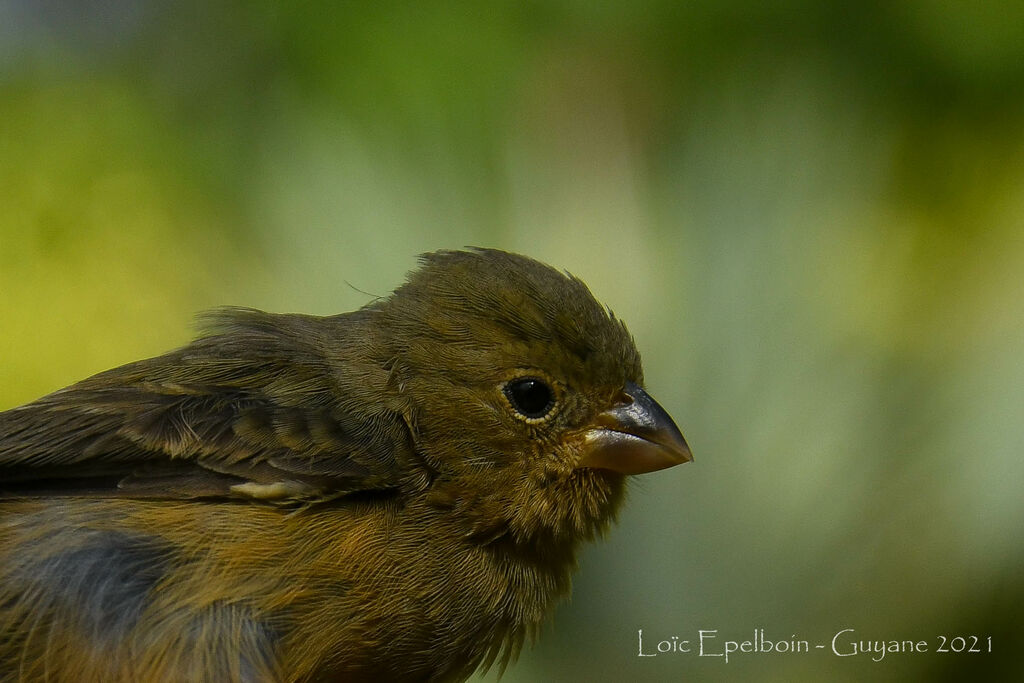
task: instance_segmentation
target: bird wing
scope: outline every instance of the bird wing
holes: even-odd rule
[[[0,496],[78,495],[173,498],[223,497],[289,501],[326,499],[353,492],[399,488],[417,463],[408,421],[373,388],[386,368],[344,368],[344,358],[329,363],[318,344],[324,319],[302,316],[275,316],[254,311],[231,311],[216,323],[224,333],[202,338],[175,352],[110,370],[21,407],[0,413]]]

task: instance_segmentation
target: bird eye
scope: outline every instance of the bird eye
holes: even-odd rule
[[[538,419],[544,417],[554,405],[554,395],[552,389],[540,379],[527,377],[515,379],[507,383],[504,388],[504,393],[515,410],[528,419]]]

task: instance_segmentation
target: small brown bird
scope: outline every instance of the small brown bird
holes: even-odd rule
[[[233,309],[211,315],[204,335],[180,350],[111,370],[0,415],[0,681],[104,682],[457,681],[496,661],[506,664],[536,632],[554,602],[567,595],[579,545],[607,528],[622,500],[626,476],[661,469],[692,459],[672,418],[644,391],[640,358],[626,327],[599,304],[581,281],[525,257],[492,250],[433,252],[394,294],[350,313],[325,318]]]

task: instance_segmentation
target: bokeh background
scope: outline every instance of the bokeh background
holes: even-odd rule
[[[184,344],[197,311],[226,304],[325,314],[350,310],[394,288],[422,251],[474,244],[520,251],[578,274],[629,323],[643,353],[649,389],[678,420],[697,455],[694,464],[639,478],[617,529],[583,555],[574,596],[502,681],[832,680],[1006,680],[1024,676],[1024,533],[1024,5],[1015,3],[752,1],[245,3],[145,0],[1,0],[0,5],[0,408],[12,407],[98,371]],[[825,652],[714,657],[637,657],[637,630],[651,641],[718,628],[720,640],[764,636],[827,643],[840,628],[856,628],[855,639],[937,641],[938,636],[992,636],[994,653],[836,657]]]

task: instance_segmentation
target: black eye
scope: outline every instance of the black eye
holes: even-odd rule
[[[526,418],[535,419],[541,418],[549,412],[554,404],[554,396],[550,387],[540,379],[526,377],[513,380],[507,383],[504,388],[504,392],[513,407],[517,411]]]

